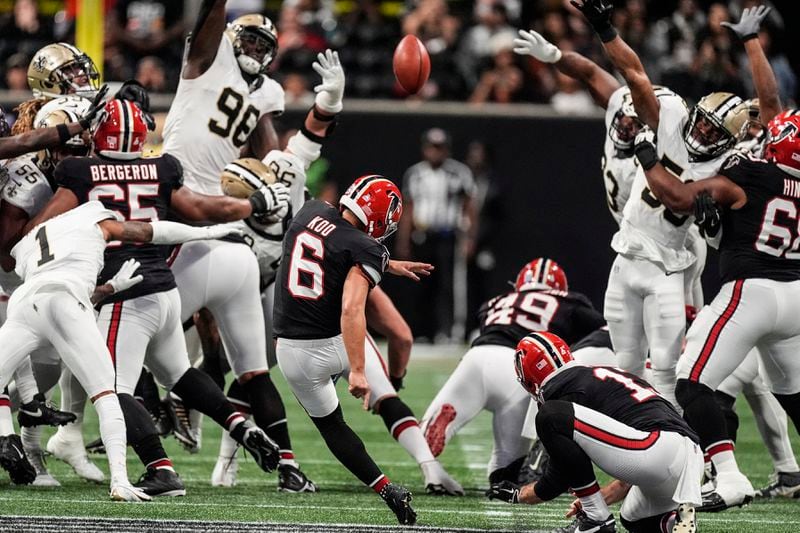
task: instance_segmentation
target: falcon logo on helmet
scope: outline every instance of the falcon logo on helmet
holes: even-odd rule
[[[46,46],[37,51],[30,63],[27,74],[29,86],[36,98],[45,97],[54,98],[65,95],[74,94],[92,99],[98,91],[100,76],[94,63],[89,56],[76,47],[67,43],[55,43]]]
[[[238,17],[228,25],[227,33],[232,41],[237,61],[242,71],[251,75],[259,75],[265,73],[276,54],[278,47],[277,33],[274,25],[270,19],[260,14],[249,14]]]
[[[731,93],[721,92],[714,92],[702,98],[692,109],[684,130],[684,141],[691,158],[696,161],[709,160],[722,154],[733,147],[744,135],[749,118],[750,107],[739,97]]]
[[[559,370],[574,360],[567,344],[557,335],[547,332],[532,332],[521,340],[517,346],[514,363],[518,381],[530,393],[540,402],[543,400],[541,396],[541,387]]]
[[[764,153],[766,159],[774,162],[782,170],[796,177],[800,177],[800,130],[800,110],[795,109],[782,112],[773,118],[767,126],[767,139]]]
[[[365,232],[380,242],[393,233],[397,228],[402,212],[402,195],[394,183],[386,177],[379,175],[366,175],[356,179],[353,183],[341,197],[339,203],[341,208],[346,208],[351,211],[365,228]]]
[[[558,263],[550,259],[541,257],[528,262],[519,272],[514,283],[515,291],[520,292],[530,290],[542,290],[553,289],[563,291],[568,291],[568,281],[565,273]]]
[[[116,159],[131,160],[141,158],[148,130],[146,122],[138,105],[130,101],[114,99],[109,101],[101,112],[94,134],[95,151],[102,156]]]

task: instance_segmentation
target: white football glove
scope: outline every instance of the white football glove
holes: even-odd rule
[[[548,41],[540,34],[534,31],[519,30],[519,38],[514,39],[513,43],[514,45],[513,51],[520,55],[529,55],[540,61],[547,63],[556,63],[561,59],[562,53],[558,47]]]
[[[113,288],[115,294],[130,288],[139,283],[143,280],[143,275],[139,274],[134,276],[134,274],[141,265],[136,259],[131,258],[124,262],[118,271],[107,283],[109,285]]]
[[[315,103],[319,109],[328,113],[335,114],[341,112],[343,106],[342,102],[345,86],[345,76],[337,52],[328,49],[323,53],[319,53],[316,61],[312,64],[312,68],[322,77],[322,83],[314,87],[316,94]]]

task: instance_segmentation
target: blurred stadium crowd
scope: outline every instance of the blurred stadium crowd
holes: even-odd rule
[[[403,34],[414,33],[424,42],[432,57],[432,77],[417,99],[481,102],[548,102],[561,112],[582,114],[595,106],[578,82],[535,60],[513,55],[512,42],[518,28],[534,28],[563,50],[576,50],[603,65],[608,65],[589,27],[567,0],[230,0],[227,7],[230,18],[246,12],[263,12],[273,19],[279,31],[279,50],[271,74],[285,86],[287,104],[313,102],[311,64],[317,53],[329,47],[338,49],[346,71],[348,97],[371,98],[405,98],[391,71],[392,50]],[[652,78],[694,101],[711,90],[724,90],[747,96],[753,93],[744,50],[719,23],[737,18],[743,8],[759,3],[753,0],[708,1],[704,0],[617,0],[614,24],[643,60]],[[177,86],[184,34],[190,31],[196,0],[106,0],[105,79],[122,80],[134,77],[154,92],[172,92]],[[73,41],[77,0],[0,0],[0,87],[27,91],[26,69],[35,50],[53,41]],[[790,1],[776,2],[760,38],[775,71],[783,100],[790,103],[798,98],[798,57],[790,45],[784,21]]]

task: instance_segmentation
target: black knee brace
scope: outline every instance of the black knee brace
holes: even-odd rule
[[[732,397],[725,393],[718,390],[714,392],[715,399],[721,410],[724,416],[728,437],[734,442],[736,442],[739,423],[739,418],[734,408],[736,398]]]

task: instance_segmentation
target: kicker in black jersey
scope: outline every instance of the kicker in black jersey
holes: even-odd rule
[[[800,279],[800,236],[798,232],[798,220],[800,216],[800,180],[783,171],[772,163],[742,155],[734,155],[724,163],[720,173],[741,187],[747,195],[747,203],[739,210],[725,209],[722,219],[723,234],[720,246],[720,272],[723,283],[739,279],[764,278],[779,281],[792,281]]]
[[[665,399],[649,384],[637,376],[613,367],[595,367],[573,364],[554,374],[542,387],[542,396],[545,401],[558,400],[573,402],[604,414],[629,426],[642,431],[673,431],[699,442],[698,437],[669,402]]]
[[[570,344],[576,342],[593,331],[605,325],[605,319],[592,305],[588,298],[579,293],[554,290],[529,290],[518,292],[513,291],[496,297],[483,304],[479,311],[480,335],[473,341],[472,346],[491,344],[516,348],[518,342],[532,331],[549,331],[556,334]]]
[[[282,256],[277,275],[273,321],[273,330],[276,337],[295,339],[319,339],[333,337],[341,333],[340,323],[343,288],[347,276],[352,266],[359,266],[372,287],[378,284],[388,263],[389,255],[385,247],[343,218],[336,207],[322,201],[314,200],[306,203],[292,220],[284,238]]]
[[[167,218],[172,192],[183,185],[183,170],[178,160],[168,154],[157,158],[137,159],[129,161],[112,160],[101,157],[78,157],[65,159],[55,169],[56,184],[73,192],[81,204],[93,200],[99,200],[107,208],[120,214],[124,220],[149,222]],[[136,274],[143,274],[143,281],[127,290],[109,297],[103,304],[170,290],[176,287],[174,277],[166,261],[172,246],[145,244],[121,244],[112,242],[107,246],[104,258],[105,264],[98,281],[109,280],[129,258],[134,258],[142,264]]]

